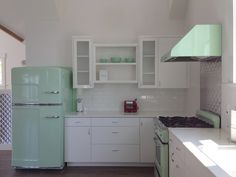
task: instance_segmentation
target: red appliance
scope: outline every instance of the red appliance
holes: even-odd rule
[[[124,103],[124,112],[127,113],[136,113],[138,110],[137,99],[133,100],[125,100]]]

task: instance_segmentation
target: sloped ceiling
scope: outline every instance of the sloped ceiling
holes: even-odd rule
[[[63,15],[65,11],[67,3],[66,0],[0,0],[0,23],[14,32],[20,36],[24,38],[26,33],[26,29],[28,22],[36,21],[40,20],[47,21],[55,21],[60,19]],[[169,0],[169,18],[174,20],[178,19],[182,20],[185,18],[185,14],[187,9],[188,0]]]
[[[188,0],[169,0],[169,17],[172,19],[185,19],[186,15],[186,13],[188,6]]]
[[[49,21],[58,20],[63,12],[64,5],[64,1],[62,0],[0,0],[0,24],[1,24],[23,37],[25,36],[26,30],[27,22],[32,21],[42,20]]]

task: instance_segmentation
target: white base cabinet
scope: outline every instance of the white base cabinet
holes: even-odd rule
[[[111,163],[119,165],[124,164],[130,163],[137,164],[148,164],[152,165],[154,162],[154,147],[155,147],[153,139],[153,118],[132,118],[128,119],[124,118],[66,118],[65,123],[65,162],[72,163],[97,163],[99,166],[99,163]]]
[[[90,123],[88,120],[84,119],[79,119],[67,118],[65,121],[65,161],[68,162],[90,162],[91,160],[91,132]]]
[[[195,157],[172,133],[171,132],[169,135],[169,177],[216,177]]]
[[[95,162],[139,162],[139,145],[93,145],[92,150],[92,161]]]
[[[155,144],[153,139],[154,137],[154,131],[153,118],[140,118],[140,162],[147,163],[154,163],[155,157]]]
[[[92,161],[95,162],[139,162],[139,118],[130,119],[120,118],[92,118]]]

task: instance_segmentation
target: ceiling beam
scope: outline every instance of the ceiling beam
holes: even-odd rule
[[[0,29],[2,30],[17,40],[21,42],[25,41],[24,40],[24,39],[12,31],[10,30],[6,27],[0,24]]]

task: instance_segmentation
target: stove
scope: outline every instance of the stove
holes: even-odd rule
[[[154,119],[155,134],[154,141],[156,145],[156,151],[155,170],[155,177],[169,177],[168,170],[169,172],[169,166],[168,162],[169,158],[169,135],[168,128],[220,128],[220,117],[217,115],[210,112],[200,110],[196,112],[196,117],[191,117],[171,116],[173,117],[167,116],[160,116]]]
[[[213,125],[196,117],[177,117],[179,116],[171,117],[166,117],[160,116],[159,119],[162,123],[164,126],[169,127],[187,127],[204,128],[213,128]]]

